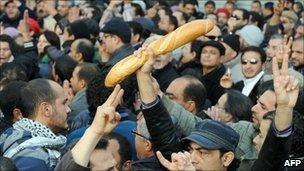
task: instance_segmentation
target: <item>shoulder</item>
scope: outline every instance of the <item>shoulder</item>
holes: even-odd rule
[[[13,159],[16,165],[19,170],[52,170],[49,166],[49,157],[46,151],[45,151],[41,148],[28,148],[23,150],[14,156]]]

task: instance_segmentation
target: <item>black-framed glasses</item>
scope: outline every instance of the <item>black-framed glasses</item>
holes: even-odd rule
[[[132,133],[145,139],[150,141],[150,138],[147,137],[138,133],[137,133],[136,129],[132,129],[134,130],[131,130],[131,134]]]
[[[237,20],[241,20],[241,18],[236,15],[232,15],[231,17],[236,19]]]
[[[249,60],[247,59],[241,61],[242,66],[243,65],[247,65],[245,64],[249,63],[253,65],[257,64],[258,62],[258,60],[254,58],[250,59]]]
[[[211,40],[217,40],[221,38],[221,36],[204,36]]]

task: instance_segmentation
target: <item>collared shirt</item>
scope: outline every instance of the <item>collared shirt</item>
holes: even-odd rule
[[[14,58],[14,56],[11,56],[7,62],[9,62],[7,63],[13,62]]]
[[[264,71],[262,71],[254,77],[249,79],[245,79],[244,82],[244,86],[242,90],[242,94],[247,95],[245,96],[249,96],[249,95],[253,89],[254,87],[263,75],[264,73]]]

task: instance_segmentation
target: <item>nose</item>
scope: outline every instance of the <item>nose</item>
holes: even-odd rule
[[[190,153],[191,163],[197,163],[195,155],[195,152],[193,151]]]

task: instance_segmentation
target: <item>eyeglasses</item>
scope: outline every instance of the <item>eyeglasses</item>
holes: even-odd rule
[[[249,60],[247,59],[241,61],[242,66],[243,65],[247,65],[245,64],[249,63],[253,65],[257,64],[258,62],[258,60],[254,58],[250,59]]]
[[[103,36],[104,40],[105,39],[109,37],[113,37],[113,35],[109,34],[106,35],[105,33]]]
[[[236,15],[232,15],[231,17],[236,19],[237,20],[241,20],[241,18]]]
[[[147,137],[136,132],[136,129],[134,129],[130,132],[145,139],[150,141],[150,138]]]
[[[221,36],[204,36],[211,40],[217,40],[221,38]]]

